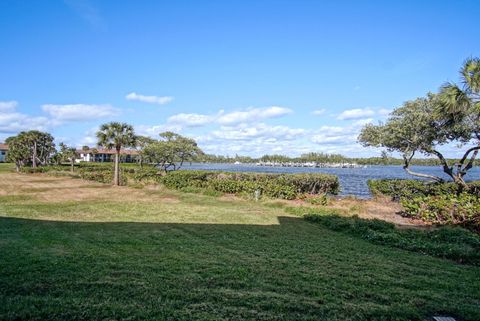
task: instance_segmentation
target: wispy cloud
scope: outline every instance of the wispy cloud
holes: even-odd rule
[[[119,114],[119,109],[115,108],[108,104],[99,105],[95,104],[68,104],[62,105],[46,104],[42,106],[42,110],[52,116],[54,120],[62,122],[71,121],[83,121],[94,120],[100,118],[109,117],[114,116]]]
[[[18,102],[16,101],[0,101],[0,112],[11,112],[15,110],[18,104]]]
[[[107,25],[105,21],[102,16],[101,16],[97,7],[93,5],[90,1],[86,0],[64,0],[64,3],[69,7],[93,28],[104,31],[107,29]]]
[[[255,108],[251,107],[244,110],[230,112],[226,113],[223,109],[217,113],[208,115],[209,114],[183,113],[174,115],[168,118],[167,122],[171,124],[176,124],[185,127],[198,127],[214,123],[226,126],[230,126],[247,123],[257,123],[263,120],[276,118],[293,113],[292,109],[276,106],[269,106],[271,107],[259,108]]]
[[[347,110],[344,111],[338,115],[337,119],[342,120],[348,120],[364,118],[369,117],[375,115],[375,111],[373,109],[366,107],[368,108],[359,108]]]
[[[18,104],[16,101],[5,101],[0,103],[0,134],[12,134],[20,131],[37,129],[35,130],[46,130],[51,126],[51,121],[47,117],[33,116],[17,112],[16,108]]]
[[[321,108],[323,109],[314,110],[312,113],[313,115],[318,116],[325,114],[326,110],[327,109]]]
[[[147,103],[163,105],[172,102],[174,99],[174,97],[168,96],[152,96],[154,95],[149,96],[138,94],[134,92],[130,93],[125,97],[127,100],[144,102]]]

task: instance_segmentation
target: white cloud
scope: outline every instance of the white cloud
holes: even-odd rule
[[[285,126],[272,126],[262,123],[253,125],[241,124],[235,127],[223,126],[218,130],[212,131],[211,136],[217,139],[232,140],[234,141],[249,140],[253,138],[261,138],[265,140],[272,139],[289,140],[298,139],[306,133],[306,129],[296,128],[292,128]]]
[[[365,119],[360,119],[353,122],[352,125],[355,127],[362,127],[368,124],[372,124],[374,121],[374,119],[372,118],[367,118]]]
[[[67,121],[81,121],[94,120],[100,118],[109,117],[114,116],[119,114],[119,110],[107,104],[103,105],[74,104],[58,105],[50,104],[46,104],[42,106],[43,111],[51,115],[54,119],[54,120],[62,122]]]
[[[249,108],[245,111],[237,111],[229,113],[224,114],[218,117],[217,122],[223,125],[232,125],[242,123],[255,122],[267,119],[280,117],[286,115],[291,114],[293,111],[287,108],[275,106],[263,108]]]
[[[0,113],[0,133],[15,133],[20,131],[33,130],[39,130],[44,131],[48,129],[51,124],[48,118],[44,117],[37,117],[19,113],[15,112],[11,113]]]
[[[203,126],[213,122],[215,120],[216,116],[198,114],[192,113],[188,114],[184,113],[180,113],[172,116],[167,119],[167,122],[172,124],[176,124],[187,127],[194,127]]]
[[[138,101],[147,103],[163,105],[169,103],[174,100],[174,97],[168,96],[149,96],[138,94],[134,92],[130,93],[125,97],[127,100]]]
[[[144,136],[148,136],[154,138],[158,138],[158,135],[162,132],[168,131],[177,132],[175,133],[181,132],[183,128],[181,126],[173,124],[162,124],[158,125],[141,125],[135,126],[135,130],[136,134]]]
[[[390,114],[393,111],[390,109],[382,108],[378,110],[378,114],[382,116],[386,116]]]
[[[263,120],[280,117],[292,113],[293,111],[287,108],[275,106],[260,108],[248,108],[242,111],[237,111],[226,113],[222,110],[215,114],[210,114],[182,113],[174,115],[168,118],[167,122],[170,124],[174,124],[183,127],[196,127],[203,126],[214,123],[227,126],[234,126],[239,124],[252,123],[257,123]]]
[[[312,112],[312,114],[318,116],[323,115],[326,111],[326,109],[318,109],[320,110],[316,110]]]
[[[0,101],[0,112],[13,112],[16,108],[18,104],[18,102],[16,101]]]
[[[346,110],[339,114],[337,118],[337,119],[342,120],[349,120],[363,118],[369,117],[375,115],[375,111],[373,109],[366,107],[368,108],[361,108]]]
[[[20,131],[33,130],[37,130],[46,131],[52,124],[48,118],[39,116],[33,116],[25,114],[20,113],[15,110],[18,105],[17,101],[7,101],[3,102],[0,102],[0,134],[7,134],[9,135]]]

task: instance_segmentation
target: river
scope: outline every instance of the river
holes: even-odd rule
[[[326,173],[338,176],[341,187],[340,196],[352,195],[361,198],[370,198],[371,196],[367,184],[368,179],[412,179],[414,177],[406,173],[401,166],[369,166],[365,168],[320,168],[286,167],[269,167],[257,166],[254,164],[242,164],[238,165],[234,164],[214,163],[193,163],[191,164],[185,164],[182,169],[187,170],[214,170],[232,172],[254,172],[277,173]],[[448,176],[445,175],[439,166],[413,166],[410,168],[414,171],[440,176],[448,180]],[[468,180],[480,180],[480,167],[473,167],[465,177]]]

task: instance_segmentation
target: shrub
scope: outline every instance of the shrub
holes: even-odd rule
[[[169,188],[181,190],[190,189],[204,189],[224,193],[252,195],[256,190],[260,190],[262,195],[270,198],[293,199],[300,197],[306,194],[323,195],[327,193],[336,194],[339,190],[339,182],[337,176],[324,174],[278,174],[256,173],[233,173],[213,171],[192,171],[188,170],[171,172],[166,175],[160,175],[157,169],[152,167],[141,169],[130,166],[121,166],[121,174],[122,186],[129,182],[133,184],[163,184]],[[113,167],[111,163],[100,164],[96,163],[81,163],[77,168],[76,175],[84,179],[105,183],[111,183],[113,176]],[[41,172],[53,170],[59,172],[71,170],[66,166],[50,166],[41,168]]]
[[[304,194],[319,194],[330,193],[334,194],[338,192],[339,186],[338,180],[336,176],[320,174],[277,174],[255,173],[233,173],[210,171],[178,171],[171,172],[162,179],[164,185],[170,188],[179,189],[187,187],[207,188],[213,190],[225,193],[240,194],[240,193],[253,194],[256,190],[260,190],[262,195],[273,198],[290,199],[294,199]]]
[[[336,215],[314,214],[310,212],[304,215],[305,220],[319,224],[329,229],[366,240],[373,243],[406,250],[448,259],[465,264],[480,265],[480,236],[467,230],[457,227],[443,227],[433,230],[399,229],[393,224],[376,219],[372,220],[363,219],[356,217],[344,217]]]
[[[480,232],[480,197],[470,194],[462,193],[458,195],[454,194],[450,194],[427,196],[419,196],[411,198],[402,198],[401,203],[407,216],[421,219],[427,222],[443,225],[447,224],[460,225]]]
[[[317,205],[326,206],[328,205],[328,199],[326,195],[324,194],[322,194],[318,196],[308,197],[305,200],[305,201],[313,205]]]
[[[458,189],[457,185],[451,182],[445,183],[435,183],[418,180],[388,179],[383,179],[379,180],[368,180],[367,184],[373,196],[390,196],[393,200],[398,201],[403,198],[412,198],[418,196],[428,196],[452,194],[457,193]],[[480,182],[469,182],[470,189],[469,193],[476,195],[479,195],[480,187]]]

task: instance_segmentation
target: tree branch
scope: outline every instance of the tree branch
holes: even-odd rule
[[[442,178],[432,175],[421,173],[415,172],[411,170],[410,171],[409,165],[410,167],[410,163],[415,153],[413,151],[411,156],[407,158],[404,153],[404,156],[403,154],[404,161],[404,165],[403,167],[406,172],[411,175],[423,178],[431,179],[437,182],[442,182],[444,181]]]
[[[455,181],[455,174],[454,176],[452,167],[450,167],[447,161],[441,153],[435,150],[431,150],[431,152],[437,156],[441,162],[442,163],[444,172],[448,175]]]

